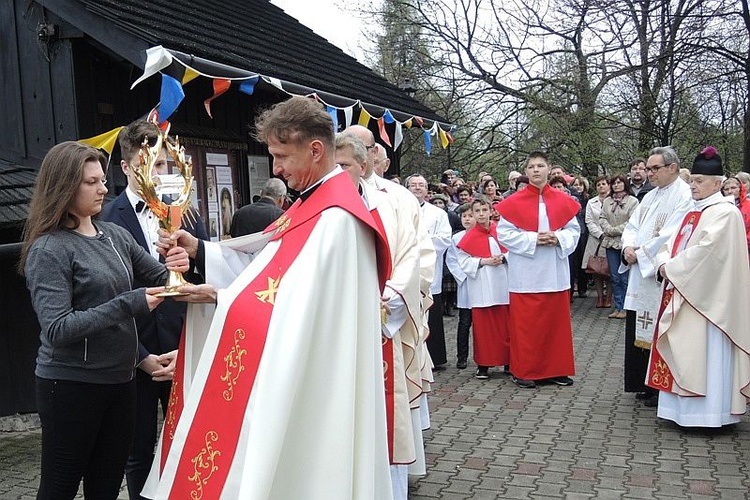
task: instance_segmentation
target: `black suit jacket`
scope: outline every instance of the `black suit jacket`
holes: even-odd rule
[[[139,342],[139,349],[138,362],[142,361],[148,354],[162,354],[179,348],[178,347],[187,304],[167,299],[148,315],[136,319]],[[145,239],[134,210],[124,190],[118,197],[104,207],[100,214],[99,219],[117,224],[130,232],[140,246],[150,253],[150,248]],[[200,239],[208,240],[205,225],[201,217],[195,213],[197,221],[193,224],[183,219],[183,228]],[[184,277],[189,281],[195,283],[201,283],[200,275],[192,272],[192,265],[190,270]],[[133,289],[147,286],[136,280],[133,284]]]
[[[643,185],[641,189],[637,195],[633,192],[632,185],[630,191],[629,189],[629,193],[637,198],[640,203],[644,198],[645,194],[654,188],[654,186],[650,184],[648,180],[646,180]]]
[[[245,206],[240,209],[234,214],[231,225],[230,233],[232,237],[237,237],[255,233],[265,229],[283,214],[283,210],[275,205],[273,201],[269,198],[264,197],[254,203]]]

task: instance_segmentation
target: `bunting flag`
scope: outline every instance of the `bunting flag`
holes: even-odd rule
[[[358,124],[365,127],[368,127],[371,116],[364,107],[361,107],[361,108],[358,120]]]
[[[201,75],[197,71],[192,68],[185,66],[185,69],[184,74],[181,80],[182,85],[184,85],[188,83],[196,78]]]
[[[131,86],[131,90],[138,84],[172,64],[173,60],[172,54],[161,46],[156,46],[146,50],[146,62],[144,68],[144,73]]]
[[[239,82],[239,91],[247,95],[253,95],[257,83],[261,80],[291,96],[296,94],[284,88],[285,82],[277,78],[246,72],[244,76],[228,78],[205,74],[189,66],[162,46],[156,46],[146,50],[146,60],[143,74],[132,84],[131,89],[146,79],[158,73],[162,73],[161,100],[153,112],[158,118],[160,128],[168,127],[168,119],[176,110],[185,96],[182,86],[201,76],[212,79],[213,87],[213,95],[204,101],[204,107],[211,118],[211,102],[229,89],[233,81]],[[404,136],[403,127],[409,129],[416,126],[422,129],[426,153],[430,156],[432,148],[432,136],[436,135],[443,149],[454,142],[453,134],[456,126],[451,126],[449,130],[443,130],[436,121],[430,129],[425,129],[424,118],[415,115],[402,122],[396,119],[390,109],[384,109],[381,117],[375,117],[368,112],[361,101],[357,100],[347,107],[332,106],[325,102],[315,90],[306,96],[312,97],[326,106],[326,110],[332,118],[336,131],[339,127],[338,112],[343,110],[346,128],[353,124],[354,107],[359,107],[358,124],[368,128],[372,118],[378,122],[378,128],[381,142],[397,150],[403,142]],[[393,140],[389,137],[386,125],[394,124],[395,130]],[[107,151],[111,152],[117,134],[114,138]],[[85,141],[98,139],[106,134]]]
[[[264,81],[285,92],[286,92],[283,87],[281,80],[277,78],[269,77],[265,77],[266,76],[263,77]]]
[[[449,139],[447,134],[442,128],[438,127],[438,133],[441,145],[443,149],[446,149],[450,143]]]
[[[210,106],[211,102],[218,97],[224,93],[229,89],[231,85],[231,81],[227,79],[213,79],[213,95],[209,98],[204,101],[204,106],[209,117],[213,119]]]
[[[334,107],[326,104],[326,108],[328,113],[331,117],[333,122],[333,126],[334,132],[338,132],[338,112],[337,108]]]
[[[391,142],[386,130],[385,125],[385,119],[386,118],[382,117],[377,119],[380,137],[383,141],[386,144],[390,147],[392,147]]]
[[[167,120],[177,109],[179,105],[185,96],[182,86],[179,80],[165,73],[162,73],[162,79],[160,99],[159,110],[159,122],[160,124]]]
[[[254,91],[256,85],[259,80],[259,76],[255,76],[241,82],[239,88],[240,92],[244,93],[248,95],[252,95]]]
[[[401,143],[403,139],[403,133],[401,124],[397,122],[396,124],[394,138],[394,145],[393,147],[394,151],[397,150]]]
[[[108,155],[111,155],[114,147],[115,142],[116,142],[120,132],[124,127],[123,125],[112,130],[93,137],[77,141],[99,149],[106,151]]]
[[[166,120],[160,122],[159,118],[158,105],[152,109],[145,117],[142,117],[143,120],[153,123],[157,123],[158,128],[161,129],[165,133],[169,130],[170,126],[170,122]]]

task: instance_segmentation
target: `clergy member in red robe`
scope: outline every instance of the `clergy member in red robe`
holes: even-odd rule
[[[229,259],[232,248],[206,243],[204,247],[206,285],[183,287],[192,300],[216,302],[216,309],[196,367],[184,367],[190,390],[176,391],[155,464],[143,495],[150,498],[335,499],[391,499],[381,342],[380,297],[390,269],[390,252],[381,227],[375,221],[346,173],[334,165],[334,136],[332,119],[316,101],[294,96],[263,113],[256,124],[259,139],[267,143],[274,160],[273,172],[302,194],[292,207],[267,230],[271,241],[244,266],[232,267],[243,259],[242,252]],[[217,291],[215,277],[227,276],[238,273],[233,281]],[[200,259],[198,249],[185,242],[182,233],[174,237]]]
[[[547,381],[560,385],[572,385],[575,370],[569,300],[570,287],[568,257],[575,249],[580,235],[580,228],[575,218],[581,206],[565,193],[553,189],[547,184],[550,168],[547,156],[542,152],[533,152],[527,157],[526,172],[531,184],[525,189],[494,206],[502,218],[497,227],[498,240],[509,250],[508,265],[510,300],[510,364],[514,382],[522,388],[535,388],[538,381]]]
[[[490,220],[492,209],[489,199],[481,196],[472,202],[472,211],[477,224],[467,230],[465,235],[457,245],[459,265],[467,277],[466,284],[468,291],[469,306],[472,311],[474,360],[478,366],[475,376],[479,379],[488,379],[488,367],[508,365],[509,361],[509,308],[508,273],[506,256],[507,250],[502,247],[497,238],[496,223]]]

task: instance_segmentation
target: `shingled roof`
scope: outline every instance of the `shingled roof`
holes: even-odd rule
[[[361,101],[430,120],[445,122],[443,118],[290,16],[267,0],[125,0],[38,0],[44,5],[76,27],[142,68],[145,61],[144,49],[158,45],[177,51],[296,84],[314,91],[324,92]],[[142,42],[137,62],[121,42],[124,36]],[[91,21],[96,18],[106,20],[108,28],[103,30]],[[136,49],[131,42],[130,49]]]
[[[22,167],[0,160],[0,228],[15,227],[27,219],[28,205],[32,193],[37,171],[33,169]]]

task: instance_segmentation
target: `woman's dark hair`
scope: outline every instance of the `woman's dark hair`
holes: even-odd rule
[[[626,175],[622,173],[618,173],[620,174],[616,174],[609,178],[610,187],[612,187],[615,181],[618,180],[622,181],[624,183],[625,189],[624,187],[625,192],[629,193],[630,182]],[[611,190],[610,193],[611,194],[615,191]],[[598,178],[597,181],[598,183]]]

